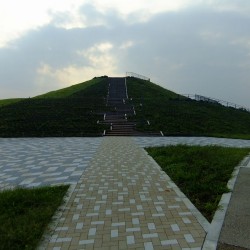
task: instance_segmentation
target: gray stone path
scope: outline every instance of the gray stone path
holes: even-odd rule
[[[199,137],[144,137],[131,138],[121,137],[109,137],[107,138],[52,138],[0,139],[0,189],[9,188],[17,186],[33,187],[43,185],[72,184],[70,196],[58,220],[49,242],[44,240],[42,249],[51,249],[55,250],[66,249],[171,249],[201,249],[205,237],[206,223],[202,223],[202,218],[198,219],[197,212],[188,203],[183,195],[153,160],[147,154],[142,147],[151,146],[183,144],[198,145],[217,145],[239,147],[250,147],[250,141]]]
[[[45,185],[54,185],[62,183],[67,184],[76,184],[87,166],[89,162],[102,140],[102,138],[46,138],[4,139],[0,138],[0,189],[9,188],[17,186],[30,187]]]
[[[6,139],[0,138],[0,189],[18,186],[22,186],[27,187],[65,183],[77,183],[81,175],[99,146],[103,138],[34,138]],[[142,147],[180,144],[203,145],[218,144],[216,145],[239,147],[250,147],[250,140],[240,140],[199,137],[135,137],[135,142]]]

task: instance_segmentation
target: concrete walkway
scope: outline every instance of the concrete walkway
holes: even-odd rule
[[[219,249],[225,249],[225,246],[229,245],[234,246],[241,247],[245,249],[250,249],[250,161],[245,166],[241,167],[239,172],[228,208],[219,239],[220,247]]]
[[[48,238],[42,242],[39,249],[128,249],[201,249],[207,232],[209,228],[209,224],[206,220],[192,205],[169,178],[146,152],[142,147],[150,146],[176,144],[180,143],[202,145],[214,144],[226,146],[245,147],[250,147],[250,141],[209,138],[149,138],[108,137],[104,138],[60,138],[38,139],[0,139],[0,185],[1,189],[22,185],[27,187],[65,183],[72,184],[66,204],[61,208],[61,213],[57,214]]]

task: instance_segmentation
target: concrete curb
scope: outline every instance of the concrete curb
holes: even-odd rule
[[[237,166],[235,168],[232,174],[232,178],[228,181],[227,186],[231,192],[223,194],[219,203],[217,211],[216,211],[213,219],[209,229],[203,245],[202,250],[212,250],[217,248],[218,241],[220,236],[220,233],[222,228],[229,203],[230,202],[235,183],[241,168],[247,167],[250,168],[250,157],[248,154],[248,156],[244,158],[242,162]]]
[[[46,250],[47,245],[49,242],[51,238],[51,232],[53,232],[56,228],[62,215],[65,210],[69,209],[67,206],[70,199],[77,185],[77,183],[63,183],[60,185],[70,184],[69,188],[64,198],[64,203],[58,208],[56,212],[53,216],[51,221],[53,221],[47,226],[48,230],[44,233],[36,249],[39,250]]]
[[[174,190],[174,191],[178,196],[184,203],[191,212],[195,217],[206,233],[209,229],[210,228],[210,224],[207,220],[193,204],[185,195],[179,188],[171,179],[161,168],[153,158],[149,155],[148,154],[144,148],[145,153],[150,157],[152,163],[158,167],[162,172],[165,176],[166,180],[169,182],[170,186],[170,188]]]

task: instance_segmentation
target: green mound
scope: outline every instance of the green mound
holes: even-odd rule
[[[0,137],[56,137],[89,136],[100,136],[105,127],[96,123],[103,118],[103,112],[105,104],[105,99],[107,92],[108,82],[106,77],[99,77],[87,82],[75,85],[71,87],[56,91],[51,92],[34,98],[25,99],[13,104],[2,106],[0,110]]]
[[[12,104],[20,101],[24,99],[22,98],[13,98],[9,99],[6,99],[0,100],[0,107]]]
[[[202,101],[195,101],[167,90],[161,87],[146,81],[134,78],[128,78],[127,82],[129,97],[132,98],[134,103],[136,112],[137,128],[142,131],[152,130],[155,131],[162,131],[164,135],[181,136],[207,136],[224,137],[250,139],[250,113],[244,110],[237,109],[230,107],[226,107],[220,104]],[[149,126],[147,121],[151,124]]]
[[[90,88],[91,86],[96,85],[99,83],[103,82],[103,79],[107,79],[107,77],[97,77],[99,78],[94,78],[91,80],[81,83],[73,85],[69,87],[54,91],[49,92],[45,94],[34,97],[37,98],[62,98],[73,97],[71,96],[77,93],[85,90],[89,91],[89,89],[95,90],[95,88]],[[92,95],[94,95],[97,93],[92,92]],[[102,95],[105,95],[105,93],[102,93]]]
[[[50,92],[33,98],[0,100],[0,137],[56,137],[101,136],[104,130],[109,129],[97,121],[103,120],[103,115],[109,111],[110,107],[106,107],[106,99],[108,91],[108,76],[94,78],[89,81],[71,86],[60,90]],[[163,88],[151,82],[132,77],[127,77],[127,86],[129,101],[135,107],[136,115],[128,118],[136,122],[137,130],[144,132],[151,131],[157,132],[162,131],[164,135],[179,136],[211,136],[250,139],[250,113],[246,111],[220,105],[221,104],[202,101],[195,101]]]

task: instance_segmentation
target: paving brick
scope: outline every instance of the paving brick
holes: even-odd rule
[[[17,145],[17,151],[22,152],[23,147],[27,149],[26,143],[36,146],[24,157],[18,157],[16,162],[12,161],[13,169],[19,165],[24,165],[23,169],[18,169],[17,173],[28,175],[19,178],[16,173],[10,171],[9,175],[0,176],[0,180],[8,181],[6,185],[22,183],[26,185],[59,184],[69,180],[70,184],[75,186],[67,200],[57,225],[54,229],[54,234],[47,243],[46,249],[53,249],[53,247],[66,247],[69,243],[71,248],[96,249],[126,249],[131,247],[135,249],[163,249],[166,245],[192,248],[201,246],[205,236],[205,232],[192,213],[186,206],[176,192],[171,188],[173,184],[170,179],[137,143],[141,144],[140,140],[124,137],[110,137],[108,138],[71,138],[40,140],[26,140]],[[2,171],[8,158],[0,159],[0,170]],[[12,146],[7,146],[3,153],[7,155]],[[29,166],[36,166],[41,168],[31,170]],[[52,152],[47,152],[46,148],[51,148]],[[7,140],[7,145],[12,142]]]

